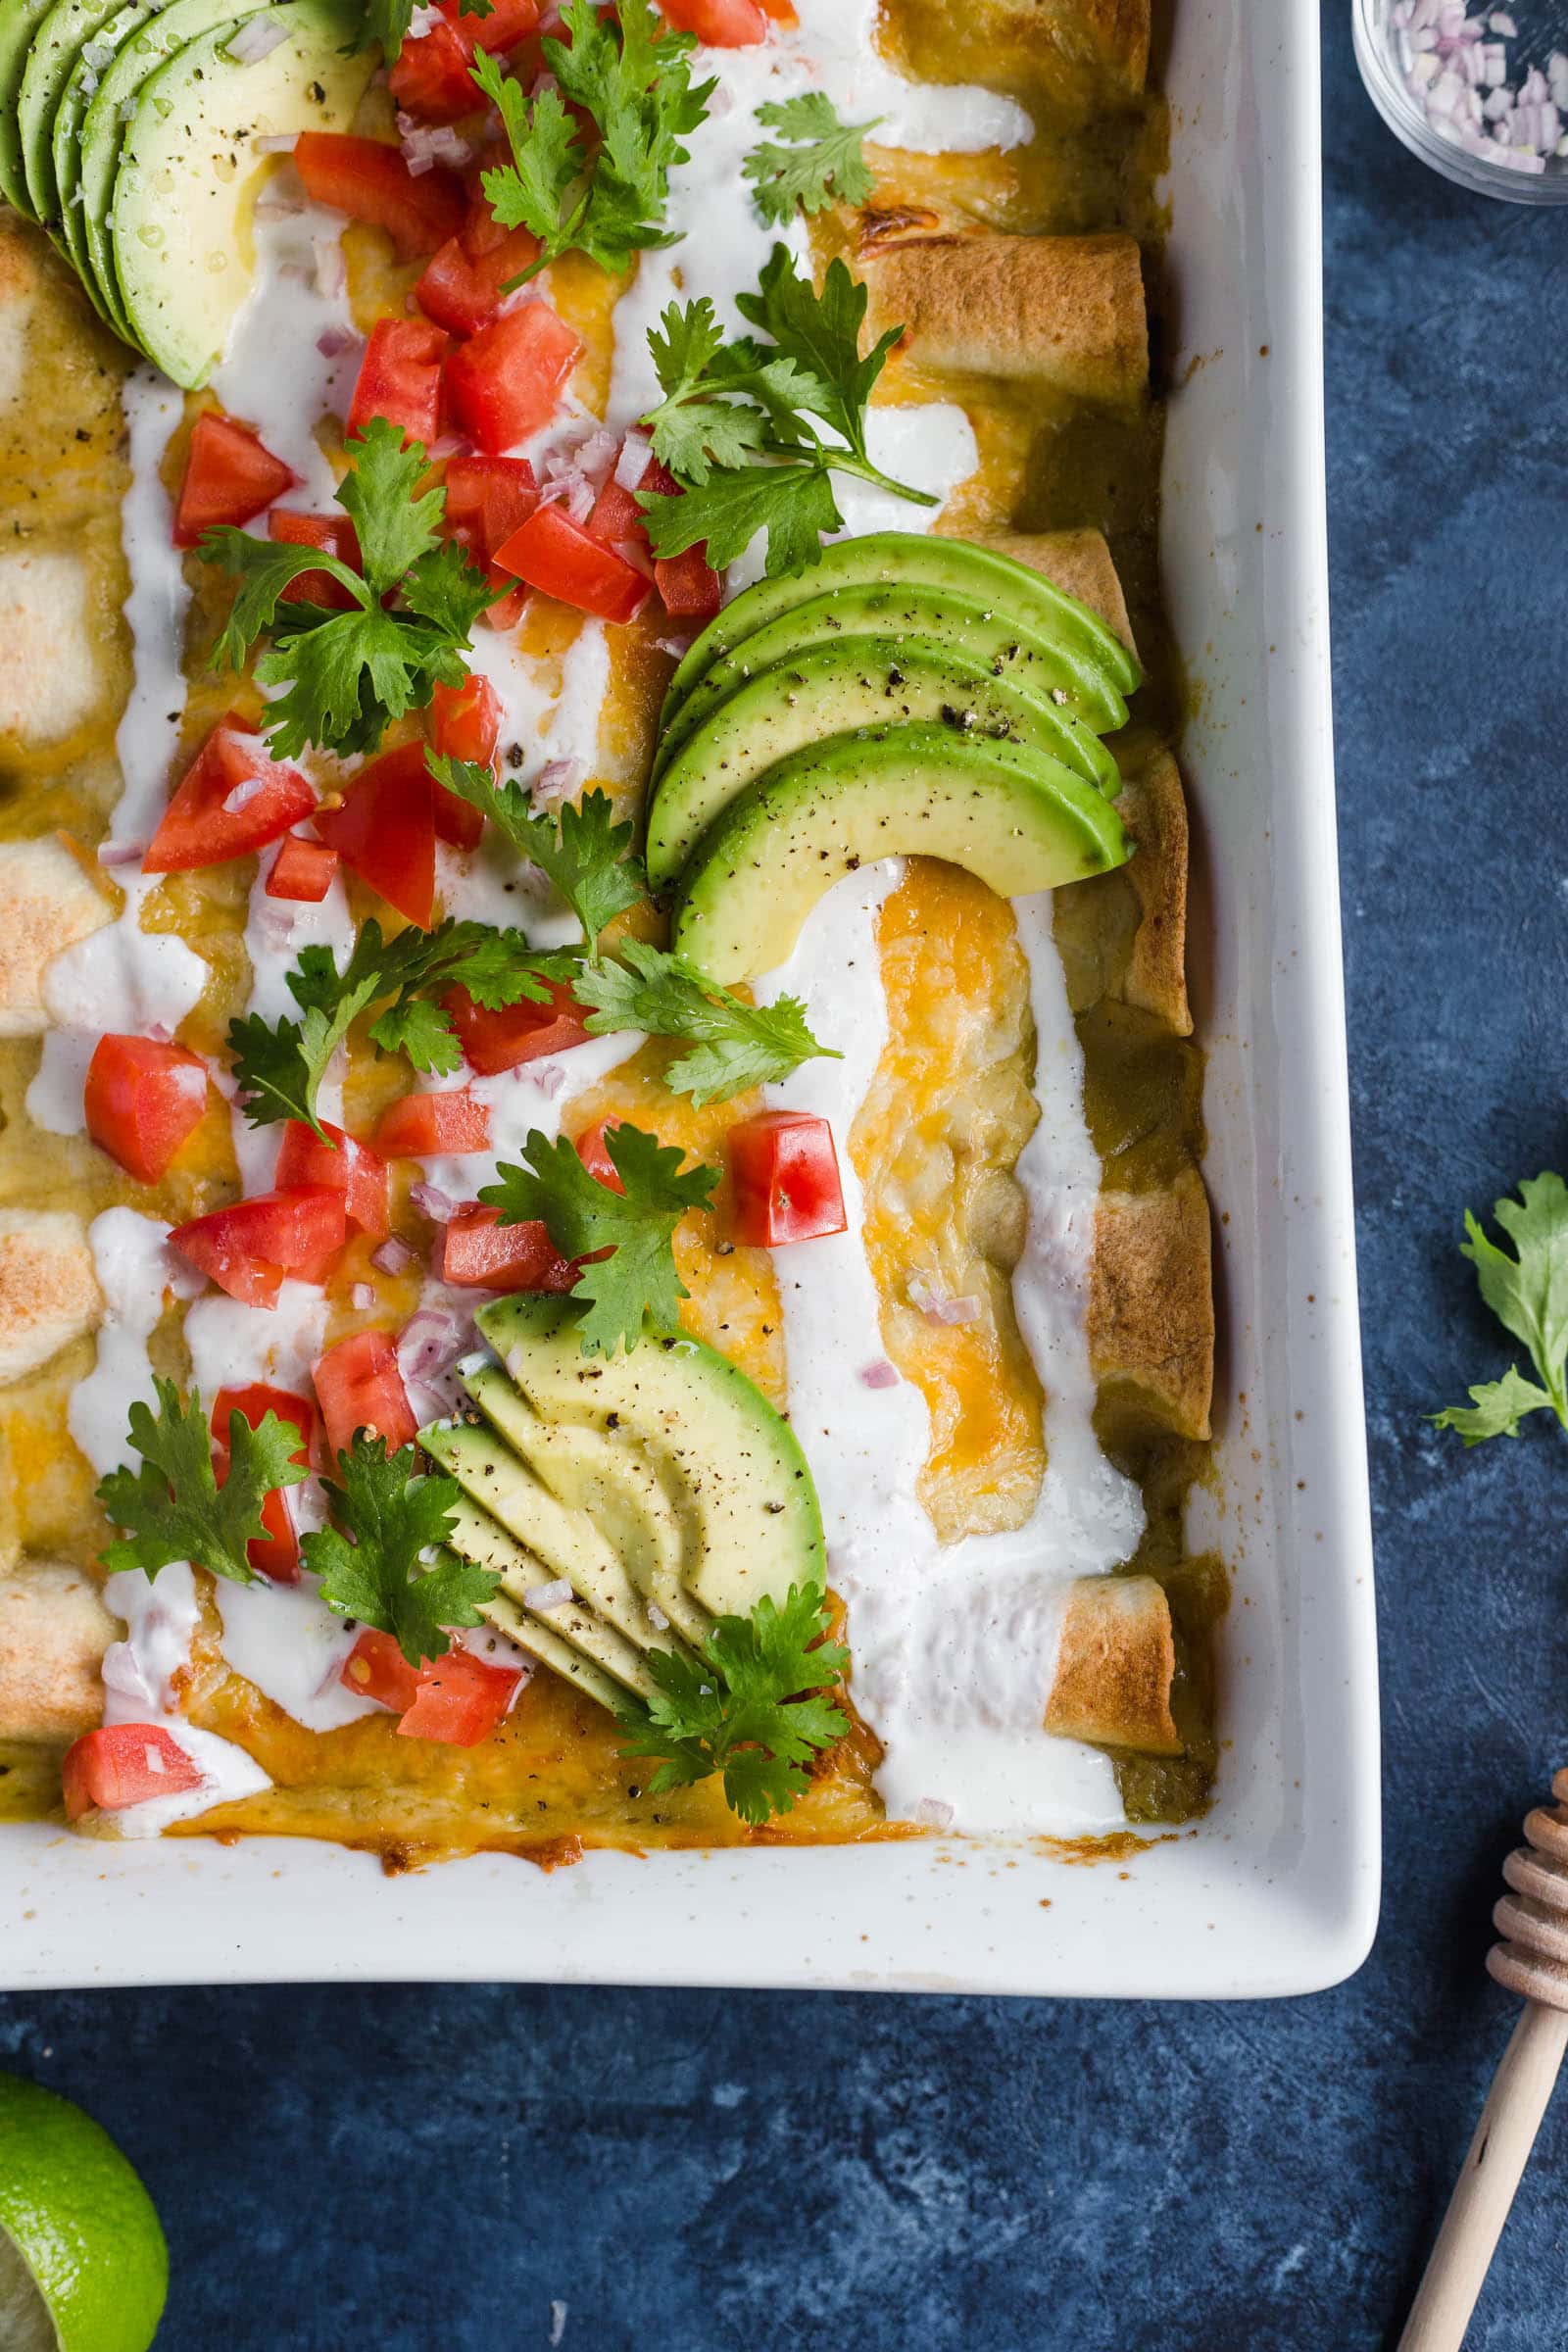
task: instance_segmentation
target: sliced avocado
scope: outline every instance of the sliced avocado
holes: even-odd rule
[[[100,27],[75,60],[56,107],[51,139],[54,176],[59,210],[59,230],[67,253],[93,304],[113,326],[89,261],[84,223],[84,200],[80,195],[83,123],[105,70],[153,12],[147,0],[124,0]],[[107,63],[98,62],[109,52]]]
[[[671,936],[677,953],[723,985],[768,972],[787,959],[814,904],[845,873],[896,855],[926,855],[966,867],[1003,896],[1024,895],[1101,873],[1127,860],[1131,847],[1109,801],[1061,764],[1007,743],[958,736],[941,726],[906,725],[844,735],[788,759],[741,794],[707,834],[681,878]]]
[[[985,663],[932,640],[883,635],[820,644],[777,663],[740,686],[694,731],[658,782],[648,816],[646,869],[656,889],[672,884],[708,828],[739,793],[789,755],[857,729],[906,721],[944,722],[954,735],[1004,738],[1058,760],[1110,797],[1121,788],[1114,758],[1083,722],[1008,675],[995,676]]]
[[[610,1674],[515,1602],[499,1587],[490,1601],[483,1605],[483,1614],[495,1628],[530,1656],[612,1714],[624,1705],[625,1690]]]
[[[947,590],[896,583],[837,588],[807,599],[757,629],[710,665],[684,696],[662,732],[652,772],[655,782],[698,726],[739,686],[758,673],[817,644],[867,635],[919,637],[955,648],[999,676],[1007,675],[1040,696],[1066,696],[1064,707],[1100,735],[1115,732],[1127,722],[1127,703],[1102,662],[1099,641],[1087,652],[1076,629],[1054,636],[1023,627],[1011,611]]]
[[[583,1356],[571,1306],[559,1298],[519,1296],[491,1302],[477,1316],[481,1331],[528,1400],[545,1419],[624,1433],[652,1455],[678,1500],[687,1531],[685,1592],[711,1614],[747,1614],[765,1592],[781,1603],[792,1586],[822,1588],[824,1557],[820,1513],[808,1467],[790,1426],[729,1360],[689,1335],[647,1333],[638,1348],[610,1359]]]
[[[904,533],[878,533],[824,545],[818,562],[797,571],[760,580],[733,600],[695,641],[677,667],[665,697],[661,723],[667,726],[694,684],[751,634],[804,604],[838,588],[896,584],[950,592],[972,598],[1040,636],[1094,651],[1108,679],[1123,696],[1133,691],[1142,676],[1135,659],[1101,617],[1038,573],[1001,554],[958,539]]]
[[[529,1603],[526,1595],[559,1580],[484,1509],[466,1499],[454,1508],[450,1545],[466,1557],[501,1573],[504,1593],[526,1619],[591,1661],[624,1687],[646,1697],[654,1687],[640,1651],[575,1596],[547,1611]],[[490,1603],[481,1603],[481,1610],[488,1615]]]
[[[229,32],[216,29],[182,49],[142,85],[126,129],[114,181],[109,228],[123,309],[137,343],[173,382],[191,389],[203,384],[222,352],[251,285],[253,251],[249,213],[271,157],[257,151],[256,138],[293,130],[341,128],[349,122],[368,83],[373,61],[369,53],[343,54],[355,31],[352,0],[289,0],[251,21],[284,26],[285,37],[265,55],[246,63],[231,53]]]
[[[543,1565],[535,1584],[564,1579],[582,1602],[640,1650],[669,1643],[649,1622],[646,1605],[606,1535],[585,1512],[565,1507],[491,1427],[459,1421],[435,1423],[420,1433],[420,1445],[453,1475],[475,1501]]]
[[[700,1643],[711,1629],[711,1620],[683,1589],[685,1537],[677,1507],[662,1484],[656,1464],[628,1434],[545,1421],[497,1364],[486,1362],[466,1367],[460,1375],[468,1394],[557,1501],[591,1524],[612,1546],[636,1592],[624,1619],[596,1595],[587,1595],[639,1646],[669,1645],[669,1638],[652,1625],[646,1609],[649,1601],[689,1640]],[[500,1515],[528,1541],[532,1539],[503,1511]]]
[[[257,14],[267,0],[172,0],[132,32],[100,78],[82,117],[78,182],[81,200],[75,208],[90,275],[105,317],[125,341],[135,341],[123,309],[109,231],[109,215],[125,124],[138,93],[153,74],[189,44],[221,25],[235,30],[247,16]]]
[[[52,135],[58,103],[81,51],[122,0],[57,0],[34,32],[22,78],[17,104],[23,167],[34,217],[54,233],[59,227],[59,201],[54,169]]]
[[[20,93],[34,33],[54,0],[6,0],[0,7],[0,192],[14,209],[28,219],[34,218],[24,173],[19,112]]]

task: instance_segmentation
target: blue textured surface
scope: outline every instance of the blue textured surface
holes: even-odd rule
[[[1561,803],[1568,608],[1562,522],[1568,289],[1562,218],[1486,205],[1446,188],[1376,123],[1353,73],[1346,0],[1326,5],[1329,364],[1338,738],[1365,1331],[1384,1645],[1388,1823],[1387,1905],[1375,1956],[1352,1984],[1313,2001],[1242,2009],[473,1988],[71,1995],[0,2002],[0,2059],[88,2103],[142,2167],[169,2227],[175,2268],[166,2351],[510,2352],[548,2344],[553,2297],[566,2303],[564,2352],[773,2352],[808,2344],[888,2352],[1350,2352],[1391,2342],[1513,2011],[1481,1969],[1499,1861],[1558,1761],[1568,1649],[1560,1537],[1568,1443],[1544,1428],[1470,1456],[1422,1433],[1419,1415],[1504,1360],[1453,1245],[1460,1210],[1563,1158],[1568,843]],[[1547,2125],[1470,2339],[1474,2352],[1557,2352],[1568,2337],[1562,2191],[1568,2092]]]

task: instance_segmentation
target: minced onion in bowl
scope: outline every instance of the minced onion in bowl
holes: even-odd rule
[[[1544,0],[1515,0],[1507,7],[1465,7],[1462,0],[1351,0],[1356,58],[1368,92],[1387,123],[1408,149],[1459,186],[1520,204],[1568,203],[1568,52],[1562,45],[1561,11]]]

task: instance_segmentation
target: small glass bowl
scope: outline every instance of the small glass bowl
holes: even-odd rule
[[[1526,205],[1568,204],[1568,156],[1546,155],[1544,170],[1531,171],[1498,162],[1485,152],[1473,130],[1467,142],[1464,126],[1433,110],[1408,79],[1401,52],[1402,0],[1351,0],[1355,55],[1369,96],[1391,129],[1409,150],[1453,182],[1472,191]],[[1471,19],[1489,26],[1498,13],[1517,25],[1517,35],[1505,36],[1508,86],[1517,89],[1532,67],[1544,70],[1551,50],[1568,48],[1562,0],[1519,0],[1500,11],[1487,0],[1470,0]],[[1561,109],[1563,132],[1568,135],[1568,105]],[[1484,102],[1491,92],[1481,87],[1477,96]]]

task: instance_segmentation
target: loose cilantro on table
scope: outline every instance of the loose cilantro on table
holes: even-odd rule
[[[300,1447],[299,1430],[270,1410],[254,1430],[239,1411],[231,1412],[228,1432],[229,1469],[221,1488],[216,1480],[211,1426],[198,1398],[183,1398],[172,1381],[156,1379],[157,1417],[140,1398],[129,1409],[129,1445],[143,1459],[138,1471],[120,1466],[99,1482],[96,1497],[112,1522],[125,1532],[107,1545],[102,1562],[111,1572],[139,1569],[153,1580],[164,1567],[187,1561],[239,1584],[262,1581],[248,1563],[247,1545],[269,1534],[260,1512],[269,1493],[301,1482],[309,1472],[292,1458]]]
[[[674,1330],[684,1290],[675,1268],[671,1239],[683,1213],[707,1205],[719,1172],[704,1164],[681,1170],[682,1151],[624,1121],[606,1132],[606,1149],[624,1189],[619,1194],[588,1173],[572,1143],[532,1130],[523,1147],[524,1165],[500,1163],[497,1183],[479,1190],[479,1201],[500,1208],[502,1225],[541,1220],[560,1254],[582,1263],[571,1296],[584,1309],[579,1325],[582,1353],[612,1355],[620,1346],[635,1348],[649,1320],[660,1330]]]
[[[472,624],[499,593],[467,561],[460,545],[439,536],[446,492],[437,486],[418,491],[428,472],[421,444],[404,445],[400,428],[376,416],[348,445],[357,462],[335,494],[358,533],[363,573],[322,549],[266,542],[226,524],[205,532],[198,553],[233,574],[240,584],[227,621],[214,650],[214,667],[242,668],[252,646],[264,635],[271,641],[254,668],[259,684],[287,690],[268,705],[262,721],[273,756],[289,759],[310,745],[341,754],[373,750],[389,721],[429,703],[435,683],[462,684]],[[283,597],[301,573],[323,571],[350,593],[352,611]]]
[[[540,256],[513,284],[519,284],[566,252],[576,250],[609,270],[624,272],[635,253],[679,241],[662,226],[670,168],[687,160],[683,139],[705,120],[714,80],[692,87],[689,61],[696,44],[691,35],[667,30],[649,0],[622,0],[618,11],[598,9],[591,0],[568,0],[563,16],[569,39],[546,38],[542,49],[557,87],[545,86],[530,99],[487,52],[471,68],[476,84],[501,113],[513,160],[483,173],[483,190],[498,220],[508,228],[524,227],[540,240]],[[587,113],[600,134],[592,147],[571,109]]]
[[[594,1008],[584,1027],[594,1036],[626,1029],[692,1041],[695,1050],[674,1061],[664,1074],[664,1084],[701,1105],[729,1099],[755,1086],[783,1080],[807,1058],[841,1056],[818,1044],[806,1022],[804,1005],[794,997],[781,997],[770,1006],[754,1006],[688,967],[676,956],[646,942],[626,938],[617,945],[616,959],[584,966],[572,983],[577,1002]]]
[[[863,140],[885,118],[855,124],[841,122],[831,99],[824,92],[808,92],[783,101],[763,103],[755,110],[759,125],[779,130],[783,142],[764,142],[750,151],[743,164],[743,176],[754,185],[756,206],[763,221],[774,226],[788,221],[798,207],[809,216],[821,212],[833,203],[861,204],[873,191],[874,179],[862,157]]]
[[[1510,1365],[1500,1380],[1471,1386],[1469,1406],[1447,1408],[1431,1417],[1438,1427],[1456,1430],[1467,1447],[1497,1436],[1517,1437],[1523,1415],[1545,1408],[1568,1428],[1568,1189],[1560,1176],[1547,1172],[1519,1185],[1519,1200],[1505,1197],[1494,1203],[1494,1216],[1516,1247],[1512,1255],[1493,1242],[1473,1214],[1465,1212],[1467,1239],[1460,1250],[1475,1265],[1483,1298],[1507,1331],[1527,1347],[1541,1386]]]
[[[286,982],[304,1017],[270,1023],[254,1012],[231,1021],[227,1038],[249,1122],[259,1126],[289,1118],[304,1120],[322,1135],[317,1107],[319,1085],[333,1054],[360,1015],[390,999],[369,1028],[370,1041],[387,1053],[402,1053],[418,1071],[444,1074],[457,1068],[463,1056],[443,996],[460,985],[486,1010],[549,997],[548,981],[564,976],[571,959],[536,953],[521,932],[450,918],[428,933],[412,926],[388,941],[373,918],[366,923],[342,971],[325,946],[306,947]]]
[[[642,865],[631,850],[635,829],[630,821],[616,822],[609,797],[596,789],[577,804],[564,804],[557,820],[534,809],[524,790],[513,779],[497,783],[485,765],[431,754],[428,764],[435,777],[449,791],[486,813],[521,857],[539,866],[579,917],[590,956],[597,956],[599,935],[612,918],[644,897],[647,885]]]
[[[496,1573],[444,1549],[430,1566],[423,1555],[447,1543],[460,1491],[456,1481],[441,1473],[421,1473],[418,1450],[411,1444],[389,1454],[385,1439],[360,1431],[337,1458],[339,1481],[322,1480],[336,1526],[305,1535],[301,1546],[302,1564],[319,1578],[319,1596],[334,1612],[394,1636],[410,1665],[441,1657],[451,1646],[447,1629],[481,1623],[479,1604],[489,1598],[499,1581]]]
[[[866,404],[903,328],[889,328],[863,358],[858,347],[868,297],[840,259],[830,263],[820,295],[779,243],[761,271],[758,292],[736,298],[742,316],[771,339],[766,345],[748,337],[725,342],[708,300],[668,308],[649,342],[664,400],[644,415],[656,456],[684,485],[680,495],[638,492],[655,555],[667,559],[702,541],[715,569],[734,562],[760,529],[767,532],[767,572],[776,574],[818,560],[821,537],[844,528],[830,478],[837,471],[868,480],[913,503],[935,506],[934,496],[889,477],[869,460]]]
[[[629,1702],[616,1716],[625,1739],[622,1754],[662,1758],[648,1787],[657,1796],[721,1772],[726,1801],[740,1818],[755,1827],[791,1808],[809,1785],[804,1765],[846,1734],[848,1720],[827,1691],[850,1663],[847,1648],[822,1640],[829,1621],[827,1598],[814,1588],[793,1587],[781,1608],[765,1595],[748,1616],[722,1615],[697,1657],[676,1649],[648,1651],[646,1663],[660,1690],[645,1709]]]

